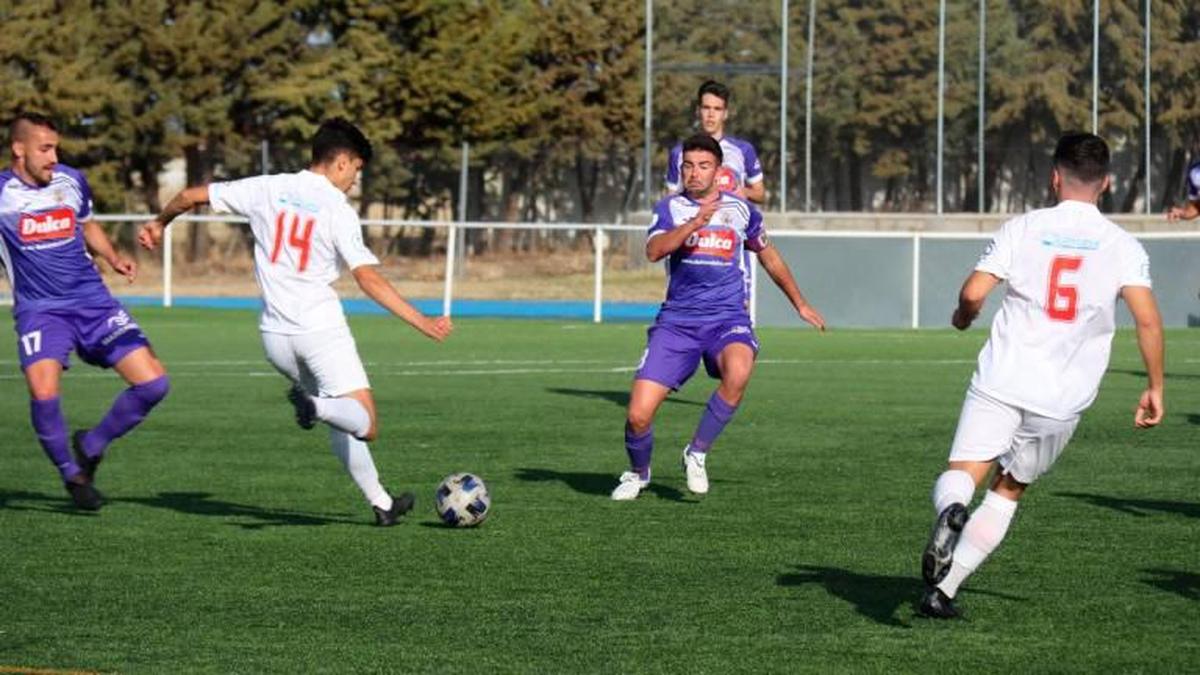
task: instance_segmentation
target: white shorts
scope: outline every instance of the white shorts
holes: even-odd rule
[[[1078,414],[1068,421],[1041,416],[997,400],[972,387],[967,391],[950,454],[949,461],[968,461],[985,462],[997,460],[1005,472],[1021,483],[1030,484],[1050,469],[1068,443],[1079,420]]]
[[[369,382],[348,325],[311,333],[295,335],[272,333],[262,333],[262,340],[267,359],[282,374],[303,387],[311,394],[324,397],[338,397],[354,391],[370,388]]]

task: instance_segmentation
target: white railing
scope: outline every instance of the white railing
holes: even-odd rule
[[[391,228],[406,227],[447,229],[447,250],[443,287],[443,313],[451,315],[458,231],[464,229],[491,229],[592,232],[594,253],[593,321],[599,323],[603,319],[605,244],[606,234],[610,232],[646,232],[646,225],[579,223],[527,223],[470,221],[466,222],[395,219],[363,219],[363,226]],[[920,303],[921,241],[926,240],[988,240],[992,233],[976,232],[793,230],[792,230],[771,230],[772,238],[873,239],[908,240],[912,242],[911,312],[913,329],[918,327]],[[162,245],[163,288],[162,303],[164,307],[172,306],[171,265],[171,228],[167,228]],[[232,216],[184,215],[177,218],[176,223],[247,223],[245,218]],[[1139,239],[1200,239],[1200,231],[1134,232]],[[99,222],[138,223],[148,221],[152,216],[133,214],[96,215]],[[753,267],[751,281],[751,310],[753,319],[757,301],[757,266]],[[826,219],[832,214],[812,214],[815,219]]]

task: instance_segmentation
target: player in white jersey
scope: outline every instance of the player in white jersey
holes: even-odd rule
[[[255,241],[255,274],[265,302],[259,325],[268,361],[293,383],[288,393],[301,427],[311,429],[318,420],[330,425],[332,449],[373,507],[377,525],[390,526],[414,505],[410,492],[393,497],[382,486],[367,443],[377,435],[376,409],[370,386],[332,282],[340,275],[339,260],[349,269],[362,290],[375,301],[431,339],[442,341],[453,329],[448,317],[428,318],[411,306],[377,270],[379,262],[363,243],[359,217],[345,196],[357,181],[360,170],[372,157],[371,145],[359,129],[340,117],[323,123],[312,140],[312,160],[309,169],[298,173],[261,176],[185,189],[171,200],[157,219],[144,225],[138,238],[147,249],[159,245],[164,227],[180,214],[205,203],[217,212],[248,216]]]
[[[1093,402],[1109,360],[1117,297],[1123,299],[1135,320],[1139,346],[1149,379],[1133,418],[1137,428],[1156,426],[1163,417],[1163,339],[1160,315],[1151,288],[1148,257],[1138,241],[1102,215],[1095,204],[1109,186],[1109,151],[1103,140],[1093,134],[1069,134],[1060,139],[1054,155],[1052,185],[1060,201],[1057,206],[1013,218],[1001,227],[964,285],[951,324],[964,331],[978,315],[989,292],[1003,281],[1008,285],[965,399],[946,469],[937,480],[932,494],[937,518],[922,558],[922,571],[927,587],[920,606],[921,614],[936,618],[958,617],[953,600],[961,584],[1001,544],[1024,490],[1051,467],[1070,439],[1083,411]],[[983,502],[968,516],[967,508],[976,490],[999,464]]]

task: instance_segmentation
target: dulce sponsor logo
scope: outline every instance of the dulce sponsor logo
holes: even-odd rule
[[[689,235],[684,243],[684,248],[689,255],[702,255],[719,257],[725,259],[732,259],[734,251],[736,234],[732,230],[721,229],[719,230],[700,230]]]
[[[49,211],[36,214],[22,214],[18,222],[17,229],[21,241],[29,243],[58,239],[68,239],[74,236],[75,220],[75,214],[73,209],[62,207]]]
[[[722,166],[718,171],[716,175],[716,182],[717,188],[721,191],[735,191],[738,187],[739,182],[737,177],[733,170],[726,166]]]

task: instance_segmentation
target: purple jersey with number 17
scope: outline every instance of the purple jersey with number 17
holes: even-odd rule
[[[75,169],[60,164],[55,166],[50,183],[45,186],[28,185],[10,170],[0,171],[0,260],[7,274],[14,296],[13,314],[17,316],[38,311],[68,309],[97,302],[111,302],[111,296],[86,251],[81,225],[92,216],[92,196],[86,178]]]
[[[767,244],[761,214],[747,202],[729,193],[719,193],[720,204],[707,225],[689,236],[680,248],[671,254],[667,259],[668,289],[657,319],[658,323],[698,324],[732,321],[749,322],[750,252],[762,250]],[[653,213],[648,239],[661,235],[691,220],[700,209],[700,204],[684,195],[674,195],[658,202]]]

